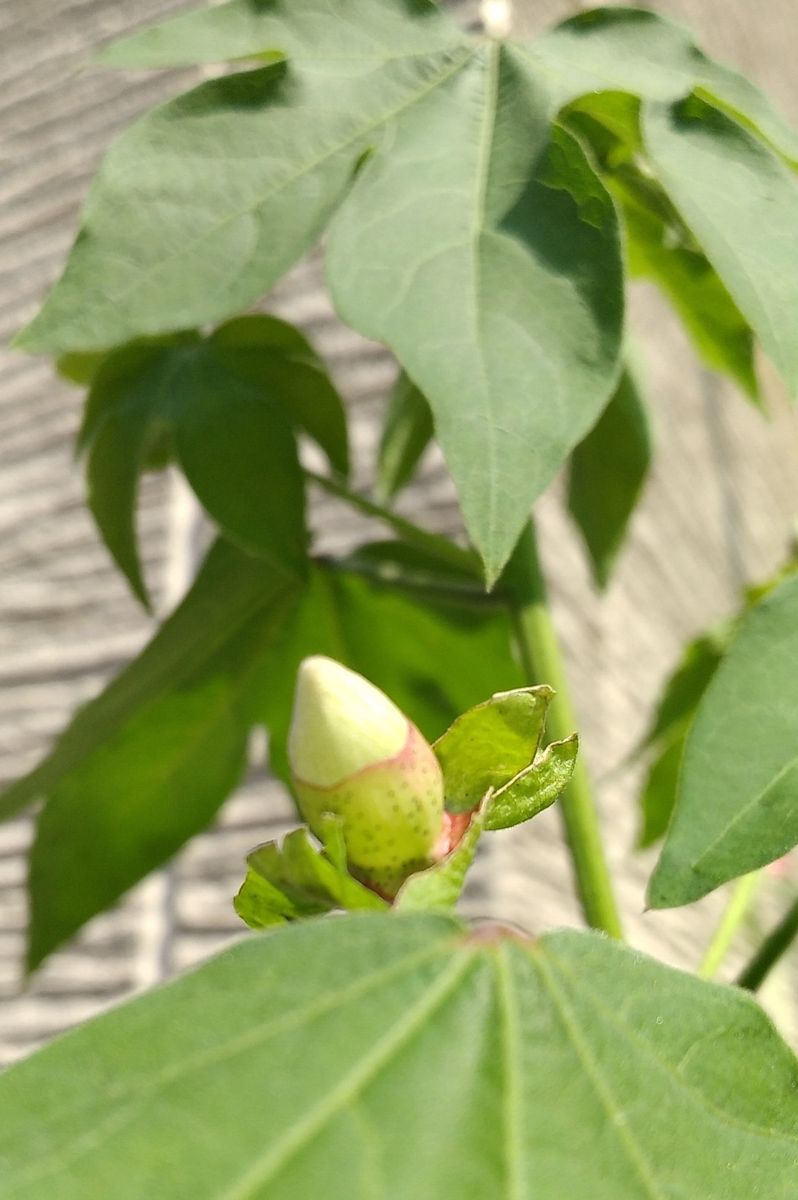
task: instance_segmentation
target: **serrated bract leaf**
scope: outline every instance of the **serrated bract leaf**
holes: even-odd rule
[[[652,450],[649,418],[637,379],[627,366],[608,405],[592,430],[571,455],[568,491],[568,507],[585,540],[596,582],[602,587],[606,586],[632,514],[637,504],[650,468]]]
[[[495,830],[513,827],[534,817],[551,805],[567,785],[572,775],[578,751],[578,739],[575,734],[567,739],[549,744],[530,765],[491,796],[485,807],[484,826],[486,830]]]
[[[394,901],[394,909],[400,911],[430,911],[438,909],[454,909],[462,893],[468,872],[474,860],[483,828],[482,814],[478,812],[473,815],[458,844],[440,861],[432,866],[409,877],[401,887]]]
[[[547,710],[554,691],[544,685],[496,694],[461,714],[433,745],[444,775],[445,807],[449,812],[469,812],[482,801],[489,789],[498,790],[531,764],[536,754],[544,728]]]
[[[563,932],[532,941],[497,928],[472,936],[463,924],[442,915],[357,914],[252,936],[191,974],[94,1021],[8,1071],[0,1081],[0,1196],[21,1200],[108,1200],[110,1179],[115,1200],[140,1200],[157,1188],[158,1200],[304,1200],[322,1194],[330,1200],[378,1194],[385,1200],[535,1196],[535,1200],[631,1200],[699,1197],[703,1200],[793,1200],[795,1183],[798,1064],[750,996],[679,973],[592,934]]]
[[[332,861],[325,849],[316,845],[307,829],[300,828],[287,835],[280,844],[273,842],[262,845],[249,854],[247,877],[235,899],[235,911],[251,928],[258,929],[329,912],[335,909],[384,909],[388,907],[386,902],[347,873],[345,869]]]
[[[798,671],[798,577],[783,582],[744,618],[741,629],[711,680],[689,734],[680,775],[677,806],[648,892],[652,907],[670,907],[696,900],[721,884],[778,858],[798,843]]]
[[[531,503],[547,485],[571,448],[595,421],[614,383],[622,313],[622,283],[617,224],[612,202],[574,139],[559,128],[550,133],[549,94],[513,49],[492,44],[482,50],[406,115],[390,142],[367,162],[331,228],[327,264],[332,295],[343,317],[362,332],[389,345],[430,402],[437,435],[454,478],[471,538],[483,557],[489,582],[494,582],[517,540]]]
[[[695,235],[707,257],[793,393],[798,387],[798,338],[794,316],[798,303],[798,189],[786,166],[757,137],[728,116],[694,96],[675,105],[651,104],[644,106],[643,134],[647,152],[671,200]]]
[[[375,488],[378,499],[384,502],[390,500],[411,480],[426,449],[434,435],[432,416],[427,400],[405,374],[401,373],[391,395],[379,447]]]

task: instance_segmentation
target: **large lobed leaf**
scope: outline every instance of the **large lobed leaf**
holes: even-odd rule
[[[651,881],[648,900],[653,907],[668,907],[693,901],[723,883],[780,857],[798,843],[798,671],[798,578],[791,577],[777,587],[743,619],[741,629],[711,679],[687,739],[679,781],[677,802],[661,857]]]
[[[0,1197],[114,1200],[267,1200],[374,1197],[390,1200],[478,1200],[501,1196],[547,1200],[714,1200],[793,1200],[798,1149],[798,1064],[750,996],[675,972],[593,934],[553,933],[534,941],[498,929],[470,932],[460,922],[442,917],[363,914],[252,937],[180,981],[96,1020],[10,1070],[0,1082]]]
[[[338,309],[359,331],[388,343],[430,403],[438,436],[459,490],[467,525],[492,584],[509,556],[532,503],[599,416],[615,380],[622,313],[621,263],[615,207],[572,135],[552,124],[558,110],[587,93],[632,93],[647,103],[644,146],[700,246],[695,259],[674,254],[672,271],[647,227],[645,265],[672,294],[689,293],[681,308],[706,353],[755,389],[747,353],[730,349],[732,327],[748,322],[792,386],[798,376],[798,344],[794,335],[796,202],[775,152],[794,162],[797,138],[751,84],[698,52],[685,32],[647,12],[627,9],[595,10],[571,19],[532,45],[469,38],[426,0],[236,0],[187,15],[110,48],[104,58],[119,65],[159,65],[255,56],[269,65],[209,82],[138,121],[111,149],[91,189],[80,234],[61,281],[21,340],[29,349],[85,351],[224,318],[262,295],[332,221],[327,270]],[[752,221],[744,183],[752,171],[769,210],[769,222]],[[690,92],[699,128],[687,127],[676,105]],[[717,160],[726,175],[716,197],[706,191]],[[707,280],[699,275],[703,249],[711,265]]]

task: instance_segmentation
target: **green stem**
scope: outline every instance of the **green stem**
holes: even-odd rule
[[[322,475],[310,470],[305,470],[304,474],[307,479],[348,504],[364,515],[385,523],[410,545],[414,546],[441,562],[461,572],[465,572],[476,578],[480,577],[479,561],[474,554],[443,537],[431,533],[351,490],[342,482],[332,477]]]
[[[561,651],[548,609],[545,584],[539,562],[534,525],[529,521],[502,578],[511,595],[511,609],[519,651],[524,671],[530,683],[546,682],[556,689],[548,717],[548,732],[553,740],[563,739],[573,732],[577,724],[570,700]],[[559,802],[579,896],[585,918],[590,925],[620,939],[623,934],[599,827],[598,817],[588,773],[580,755],[570,783]]]
[[[796,898],[781,920],[770,933],[750,962],[740,975],[737,981],[739,986],[748,990],[755,991],[760,987],[767,975],[789,948],[798,935],[798,898]]]
[[[701,977],[709,979],[714,977],[724,959],[741,924],[748,912],[761,881],[761,872],[755,871],[740,878],[733,889],[728,905],[714,934],[698,972]]]

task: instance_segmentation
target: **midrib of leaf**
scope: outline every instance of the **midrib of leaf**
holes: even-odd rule
[[[506,1200],[525,1200],[527,1193],[522,1174],[523,1089],[519,1065],[521,1056],[521,1039],[513,977],[506,946],[503,942],[496,952],[496,979],[501,1018],[502,1067],[504,1080],[503,1101],[504,1122],[503,1127],[503,1137],[506,1183]]]
[[[445,939],[412,954],[341,989],[327,993],[304,1007],[263,1025],[255,1025],[235,1038],[212,1047],[150,1076],[136,1089],[123,1076],[123,1084],[103,1092],[101,1103],[104,1109],[107,1105],[127,1101],[127,1106],[121,1111],[112,1112],[96,1122],[85,1136],[71,1142],[67,1152],[46,1158],[39,1157],[11,1182],[11,1191],[4,1191],[4,1196],[22,1187],[68,1167],[102,1144],[110,1134],[120,1131],[140,1112],[143,1105],[156,1091],[180,1080],[190,1073],[214,1066],[261,1047],[274,1038],[302,1027],[333,1010],[358,1000],[384,984],[419,967],[451,947],[451,939],[448,934]],[[83,1112],[91,1112],[96,1104],[82,1106]],[[72,1105],[67,1116],[74,1117],[78,1108]]]
[[[548,950],[539,944],[529,958],[537,970],[568,1039],[576,1054],[627,1160],[630,1164],[642,1187],[646,1200],[669,1200],[668,1196],[659,1187],[648,1159],[629,1126],[617,1119],[624,1115],[580,1027],[575,1014],[558,985],[555,976],[545,960]]]
[[[330,147],[308,163],[304,163],[296,170],[240,208],[228,214],[205,229],[193,239],[177,248],[170,254],[161,257],[151,269],[142,268],[138,278],[112,297],[113,304],[119,304],[147,283],[151,275],[161,271],[163,267],[188,255],[231,223],[245,216],[255,215],[258,209],[304,176],[309,174],[346,149],[355,146],[359,141],[408,110],[459,71],[476,52],[474,48],[466,46],[457,60],[453,64],[448,62],[445,70],[414,92],[400,104],[368,121],[354,133]]]
[[[765,1138],[790,1144],[798,1141],[798,1133],[791,1135],[782,1132],[776,1133],[767,1127],[752,1125],[730,1115],[714,1105],[704,1093],[699,1091],[680,1073],[679,1069],[660,1055],[652,1044],[634,1029],[618,1020],[617,1014],[598,998],[595,990],[586,989],[572,969],[547,946],[546,953],[551,963],[567,978],[574,987],[579,988],[585,1001],[598,1016],[609,1024],[619,1039],[625,1041],[672,1081],[674,1085],[722,1126],[735,1129],[747,1135]],[[705,1032],[699,1040],[691,1045],[679,1064],[683,1065],[698,1043],[711,1040],[719,1032],[725,1031],[725,1026],[720,1029]],[[739,996],[740,1001],[747,1000],[750,994],[740,991]],[[703,986],[717,989],[720,985],[705,982]],[[751,1006],[759,1012],[758,1006],[751,1002]]]
[[[380,1038],[343,1079],[324,1096],[274,1145],[225,1191],[216,1200],[253,1200],[262,1193],[262,1189],[338,1115],[350,1107],[366,1086],[380,1074],[443,1004],[478,962],[477,951],[461,949],[448,967],[392,1028]]]
[[[482,312],[480,302],[481,272],[481,242],[484,229],[489,170],[497,109],[501,46],[494,40],[487,47],[487,75],[485,87],[485,104],[477,155],[474,215],[470,233],[473,292],[471,311],[471,321],[481,386],[480,391],[487,417],[484,430],[488,446],[489,476],[488,501],[488,545],[494,546],[496,531],[496,489],[493,482],[496,465],[496,432],[494,418],[494,407],[482,342]]]
[[[698,857],[689,864],[691,870],[698,871],[702,865],[713,853],[751,813],[762,804],[765,797],[779,782],[798,766],[798,754],[787,762],[757,794],[735,813],[735,815]]]

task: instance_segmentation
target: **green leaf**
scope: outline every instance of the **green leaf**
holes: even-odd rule
[[[599,163],[603,179],[621,208],[625,236],[627,268],[632,276],[648,279],[660,288],[682,320],[698,354],[709,368],[725,373],[754,400],[759,399],[752,330],[655,177],[652,166],[645,159],[640,130],[638,99],[623,92],[600,92],[575,100],[561,114],[568,128],[589,143]]]
[[[644,784],[640,799],[642,822],[637,843],[639,849],[647,848],[661,839],[666,833],[676,802],[679,775],[686,739],[687,724],[675,732],[669,740],[659,744],[661,748],[651,764]]]
[[[459,44],[463,33],[431,0],[380,0],[379,4],[336,0],[264,0],[231,0],[218,6],[191,11],[111,43],[98,58],[104,66],[133,68],[181,66],[281,53],[300,62],[328,58],[339,71],[342,64],[357,63],[367,67],[382,65],[399,46],[406,55],[420,55]]]
[[[627,367],[609,404],[592,430],[573,452],[570,466],[568,496],[569,509],[585,540],[596,581],[601,588],[606,586],[632,514],[640,497],[651,463],[651,437],[648,415],[635,375]]]
[[[219,327],[210,339],[215,354],[231,371],[252,383],[274,402],[282,406],[289,422],[309,435],[325,453],[333,470],[345,479],[349,472],[349,451],[346,418],[342,400],[325,369],[324,365],[307,340],[294,326],[271,316],[257,314],[237,318]]]
[[[235,899],[235,911],[251,928],[258,929],[329,912],[335,909],[384,909],[388,907],[386,902],[347,873],[345,868],[334,863],[323,848],[316,846],[307,829],[300,828],[287,835],[279,845],[274,842],[262,845],[248,855],[248,870],[246,879]]]
[[[141,655],[94,700],[78,712],[45,761],[0,797],[0,815],[9,816],[31,802],[44,798],[30,863],[31,919],[28,961],[33,968],[57,945],[177,850],[191,836],[206,826],[237,780],[243,767],[246,738],[258,712],[254,697],[260,675],[268,673],[274,641],[297,601],[297,586],[259,560],[249,558],[222,542],[213,547],[190,593]]]
[[[105,357],[104,352],[96,353],[68,353],[61,356],[56,363],[56,370],[63,379],[80,386],[89,386],[92,382]]]
[[[648,100],[677,101],[695,89],[703,90],[735,116],[742,117],[787,160],[798,165],[798,134],[755,85],[739,73],[706,57],[697,47],[690,32],[650,11],[628,7],[592,9],[570,18],[535,42],[528,51],[542,66],[559,77],[557,87],[562,104],[576,97],[609,90],[633,93]]]
[[[726,374],[752,399],[758,400],[759,390],[756,374],[752,330],[714,269],[681,222],[661,188],[631,168],[624,168],[606,178],[609,188],[621,205],[626,236],[628,265],[631,275],[653,281],[669,300],[683,323],[699,356],[708,367]]]
[[[665,684],[651,724],[640,745],[641,750],[654,744],[671,740],[692,718],[731,642],[736,622],[728,621],[720,624],[709,632],[694,639],[686,646],[674,671]]]
[[[139,475],[145,467],[148,453],[156,441],[159,432],[158,405],[159,395],[169,371],[170,350],[164,347],[130,348],[104,359],[93,379],[83,424],[78,441],[78,447],[87,451],[87,500],[102,537],[116,564],[126,577],[136,597],[149,608],[149,597],[143,576],[137,546],[135,516]]]
[[[394,121],[458,69],[471,50],[434,49],[420,56],[418,42],[426,26],[410,21],[398,26],[399,36],[376,47],[373,60],[346,48],[357,19],[382,11],[382,0],[348,5],[349,19],[326,20],[328,51],[319,59],[318,50],[294,60],[214,79],[151,111],[123,133],[106,156],[92,184],[82,217],[82,228],[62,276],[37,317],[18,339],[20,347],[36,352],[101,350],[137,337],[216,322],[240,311],[266,292],[299,257],[313,246],[348,188],[358,161],[385,125]],[[303,41],[303,6],[284,6],[283,26],[288,46],[291,30]],[[327,61],[337,45],[332,71]]]
[[[252,936],[187,976],[95,1020],[11,1069],[0,1080],[0,1196],[28,1200],[57,1195],[59,1200],[219,1199],[338,1200],[378,1195],[385,1200],[478,1200],[502,1196],[608,1200],[677,1197],[706,1200],[790,1200],[794,1197],[798,1064],[755,1002],[743,992],[697,980],[590,933],[561,932],[533,941],[497,928],[474,933],[450,917],[431,915],[357,914]]]
[[[513,49],[492,44],[435,89],[404,118],[389,146],[370,157],[331,228],[327,270],[333,297],[344,319],[366,335],[387,343],[430,402],[437,435],[458,488],[469,534],[484,560],[488,583],[494,583],[515,543],[530,506],[601,411],[614,384],[622,311],[622,286],[617,225],[612,202],[575,141],[561,128],[549,133],[549,96]],[[434,173],[419,167],[435,159]]]
[[[798,339],[794,317],[798,301],[798,190],[787,169],[770,150],[734,120],[694,96],[675,105],[651,104],[644,108],[643,132],[647,151],[665,189],[792,392],[798,387]]]
[[[692,902],[731,878],[738,877],[783,855],[798,842],[798,758],[795,733],[798,720],[798,579],[794,575],[775,589],[745,617],[737,637],[715,673],[701,703],[687,741],[680,778],[676,810],[650,886],[649,903],[658,909]]]
[[[421,458],[434,435],[433,421],[428,402],[403,371],[399,377],[391,395],[379,447],[375,490],[381,503],[389,501],[412,479]]]
[[[201,502],[228,537],[250,553],[261,554],[278,567],[300,577],[306,571],[308,540],[304,518],[304,485],[292,429],[267,392],[252,381],[238,375],[229,359],[217,360],[212,345],[194,353],[183,374],[171,381],[173,392],[171,406],[176,454],[187,479]]]
[[[567,739],[549,744],[532,763],[491,796],[486,806],[484,824],[487,831],[509,828],[529,820],[551,805],[567,785],[572,775],[578,751],[578,738],[575,734]]]
[[[468,812],[475,808],[490,789],[498,790],[531,764],[535,757],[545,725],[546,714],[553,692],[550,687],[544,685],[496,694],[460,715],[433,746],[444,775],[445,805],[448,812]]]
[[[87,452],[88,500],[107,546],[139,597],[146,600],[136,546],[134,515],[139,473],[149,465],[148,453],[165,437],[203,505],[227,534],[245,550],[268,557],[279,569],[301,576],[306,571],[307,541],[304,519],[304,486],[291,425],[307,426],[324,441],[339,465],[346,468],[346,433],[339,399],[303,338],[290,327],[267,318],[251,318],[223,327],[206,342],[197,336],[133,345],[107,355],[97,372],[89,393],[79,446]]]
[[[472,816],[466,829],[457,845],[442,860],[430,867],[409,877],[401,887],[394,901],[394,910],[403,912],[454,909],[462,893],[468,872],[474,860],[483,828],[483,818],[481,813],[477,812]]]

